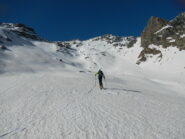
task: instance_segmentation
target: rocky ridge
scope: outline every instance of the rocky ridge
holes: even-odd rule
[[[139,56],[139,59],[141,59],[137,62],[138,64],[142,62],[147,60],[146,55],[147,54],[151,54],[155,55],[160,53],[160,57],[162,57],[162,55],[160,51],[158,51],[154,48],[152,49],[151,50],[150,45],[154,45],[159,46],[163,48],[174,47],[178,48],[180,50],[185,50],[185,13],[182,13],[180,14],[172,20],[170,21],[161,18],[155,17],[151,17],[149,20],[147,25],[144,30],[141,34],[141,47],[143,47],[143,50]]]
[[[33,30],[35,29],[26,26],[22,24],[18,24],[6,23],[0,23],[0,44],[6,43],[10,42],[15,41],[17,40],[17,36],[26,38],[36,40],[45,40],[43,39],[37,35],[37,33]]]

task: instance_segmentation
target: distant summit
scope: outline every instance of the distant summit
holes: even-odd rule
[[[4,23],[0,23],[0,43],[5,43],[9,42],[14,41],[17,39],[17,35],[18,36],[30,39],[37,40],[43,40],[42,38],[37,35],[33,28],[27,27],[26,25],[20,24]]]

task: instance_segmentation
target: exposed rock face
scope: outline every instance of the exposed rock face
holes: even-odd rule
[[[137,64],[139,64],[142,62],[147,60],[147,59],[146,55],[149,54],[155,55],[159,53],[162,58],[162,53],[158,50],[152,49],[148,47],[152,44],[159,46],[162,46],[163,48],[172,47],[176,47],[180,50],[185,50],[185,13],[182,13],[177,16],[177,17],[170,21],[156,17],[151,17],[149,20],[147,25],[144,30],[141,34],[141,45],[143,48],[143,52],[142,50],[138,58]]]
[[[141,46],[145,48],[149,46],[151,44],[157,45],[161,45],[165,48],[171,46],[175,46],[181,50],[185,50],[185,13],[182,13],[174,19],[170,21],[165,20],[160,18],[155,17],[151,17],[146,27],[142,33],[141,36]]]
[[[19,27],[21,29],[26,32],[31,32],[35,34],[36,34],[33,28],[25,26],[24,24],[14,24],[15,27]]]
[[[71,47],[70,43],[66,42],[56,42],[56,43],[59,47],[70,48]]]
[[[33,28],[28,27],[22,24],[14,24],[15,27],[19,28],[19,30],[13,30],[13,32],[17,33],[17,34],[26,38],[28,38],[36,40],[42,40],[36,33]]]
[[[109,34],[105,34],[105,35],[97,37],[92,39],[92,41],[103,41],[108,43],[106,44],[110,44],[114,46],[115,47],[126,47],[128,48],[133,47],[137,40],[137,38],[132,36],[128,37],[124,37],[116,36]],[[84,44],[82,43],[86,41],[74,40],[73,41],[59,42],[61,41],[55,42],[59,47],[58,52],[60,49],[61,48],[70,48],[72,47],[70,46],[75,44],[77,48],[78,47],[80,46]]]
[[[161,51],[154,48],[147,48],[147,47],[143,49],[138,57],[140,59],[135,63],[137,64],[141,64],[139,63],[143,62],[147,60],[147,54],[158,55],[159,53],[159,58],[162,58],[162,54]]]
[[[184,25],[185,25],[185,11],[184,13],[180,13],[177,17],[170,21],[171,25],[176,26],[181,25],[179,26]]]
[[[137,40],[137,38],[132,36],[128,37],[115,36],[111,34],[105,34],[105,35],[98,37],[92,40],[96,41],[101,40],[101,41],[105,41],[109,44],[114,44],[112,45],[116,47],[118,46],[122,46],[120,47],[124,46],[129,47],[127,48],[133,47]],[[123,42],[124,40],[124,44]]]
[[[134,45],[137,41],[136,37],[127,37],[127,39],[129,42],[127,45],[128,48],[130,48],[134,46]]]
[[[141,46],[145,48],[145,47],[149,47],[147,46],[154,43],[158,43],[158,41],[162,38],[154,33],[156,32],[168,24],[168,21],[165,20],[157,17],[151,17],[149,20],[149,21],[146,27],[142,33],[141,36]]]

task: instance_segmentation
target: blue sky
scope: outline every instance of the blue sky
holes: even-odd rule
[[[110,34],[122,36],[139,36],[145,27],[150,16],[155,16],[163,18],[170,20],[176,16],[181,12],[185,11],[184,5],[184,0],[0,0],[0,22],[22,23],[35,29],[38,34],[42,37],[52,41],[63,40],[79,39],[83,40],[105,34]]]

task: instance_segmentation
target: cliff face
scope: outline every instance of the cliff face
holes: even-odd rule
[[[181,13],[171,21],[168,21],[164,19],[156,17],[151,17],[149,20],[147,25],[144,30],[141,34],[141,47],[143,47],[143,49],[140,54],[138,58],[137,64],[139,64],[147,60],[147,55],[149,54],[154,55],[158,55],[159,53],[159,58],[160,60],[163,56],[163,55],[160,50],[159,50],[156,48],[151,48],[150,45],[155,45],[159,47],[166,48],[171,47],[175,47],[179,49],[180,50],[185,50],[185,13]]]
[[[185,13],[181,13],[181,14],[177,16],[177,17],[170,21],[156,17],[151,17],[147,25],[141,35],[141,46],[145,48],[152,44],[160,46],[158,45],[160,45],[164,48],[171,46],[174,46],[180,49],[181,50],[185,50]]]

